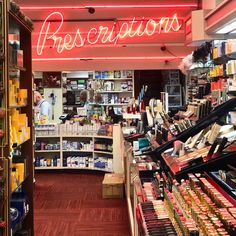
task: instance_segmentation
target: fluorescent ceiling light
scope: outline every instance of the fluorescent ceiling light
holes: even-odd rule
[[[230,32],[230,34],[232,34],[236,33],[236,28],[234,31]]]
[[[224,34],[231,33],[231,32],[236,30],[236,20],[226,25],[222,28],[215,32],[218,34]]]

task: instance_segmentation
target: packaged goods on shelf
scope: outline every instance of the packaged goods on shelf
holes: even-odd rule
[[[48,136],[53,135],[51,136],[55,135],[55,136],[60,134],[60,125],[58,124],[46,124],[42,125],[36,124],[35,126],[35,130],[36,136]]]
[[[112,172],[113,170],[113,159],[108,157],[100,156],[95,156],[94,159],[94,167],[99,169],[108,171]]]
[[[65,150],[77,150],[88,151],[92,151],[94,145],[92,140],[85,142],[75,141],[67,140],[63,140],[62,143],[62,149]]]
[[[43,156],[39,156],[35,158],[35,167],[61,167],[61,163],[60,158],[59,156],[45,157]]]

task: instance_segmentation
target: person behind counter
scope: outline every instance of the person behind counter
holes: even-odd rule
[[[51,106],[49,102],[43,98],[41,94],[37,91],[34,91],[34,98],[35,108],[35,112],[37,115],[38,113],[40,117],[46,117],[49,121],[51,117]]]

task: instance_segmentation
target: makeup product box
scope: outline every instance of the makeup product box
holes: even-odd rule
[[[114,174],[105,174],[102,184],[102,192],[103,198],[123,198],[124,196],[124,175],[115,173],[117,174],[112,173]]]

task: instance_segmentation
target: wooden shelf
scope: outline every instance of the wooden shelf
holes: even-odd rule
[[[133,78],[103,78],[105,79],[101,78],[97,78],[94,80],[99,80],[104,81],[102,80],[109,81],[109,80],[116,81],[122,81],[133,80]]]
[[[52,136],[54,135],[47,135],[43,136],[36,136],[36,138],[60,138],[60,136],[58,135]]]
[[[35,150],[35,153],[49,153],[60,152],[60,150]]]
[[[111,136],[107,136],[97,135],[92,137],[96,138],[107,139],[113,139],[113,137]]]
[[[89,135],[83,135],[71,134],[69,135],[68,133],[67,135],[63,135],[62,138],[75,138],[73,137],[80,138],[92,138],[95,136]]]
[[[94,158],[98,157],[100,154],[103,158],[103,156],[108,159],[112,159],[112,163],[113,167],[112,170],[116,173],[120,173],[124,170],[123,169],[122,163],[120,159],[120,150],[122,146],[123,142],[123,136],[122,131],[120,125],[116,124],[114,124],[112,128],[113,134],[113,136],[100,135],[96,134],[92,135],[78,135],[68,134],[61,132],[62,134],[58,135],[58,139],[56,140],[60,141],[60,146],[61,148],[59,153],[59,150],[57,155],[58,155],[60,159],[60,163],[63,163],[63,157],[70,155],[79,156],[85,153]],[[94,141],[108,141],[113,144],[113,152],[98,150],[79,150],[75,149],[71,150],[62,150],[63,146],[63,141],[65,140],[69,140],[82,141],[84,140],[96,142]],[[68,169],[67,167],[53,167],[55,166],[46,167],[42,166],[42,167],[37,166],[36,169],[63,169],[67,168]],[[40,151],[35,153],[35,157],[40,157],[38,153],[42,154],[45,153],[51,153],[51,150],[41,150],[44,152],[40,152]],[[102,170],[98,168],[93,168],[93,170],[105,171],[109,171],[107,170]],[[44,135],[39,137],[46,140]],[[50,142],[50,138],[54,138],[55,136],[51,137],[51,136],[48,138]],[[64,136],[63,134],[67,134]],[[90,148],[89,146],[86,148]],[[76,169],[80,169],[82,168],[78,168]],[[87,167],[85,170],[88,169]],[[71,168],[74,169],[76,168]]]
[[[98,93],[133,93],[133,91],[122,91],[118,90],[120,91],[95,91]]]
[[[10,67],[9,65],[10,69],[24,71],[26,71],[26,68],[24,67],[19,66],[15,65],[10,65]]]
[[[104,106],[126,106],[129,104],[127,103],[112,103],[114,104],[110,103],[106,103],[102,104],[103,103],[97,105]]]
[[[103,154],[113,155],[113,152],[106,151],[102,151],[94,150],[94,153]]]
[[[27,106],[27,104],[23,105],[10,105],[9,107],[10,109],[15,108],[22,108]]]
[[[87,153],[91,153],[94,151],[92,150],[79,150],[73,149],[75,150],[61,150],[64,152],[80,152]]]
[[[85,168],[79,167],[35,167],[35,170],[59,170],[68,169],[73,170],[71,169],[78,170],[96,170],[106,172],[113,172],[113,171],[105,169],[97,168],[93,167],[95,168],[83,167]]]

